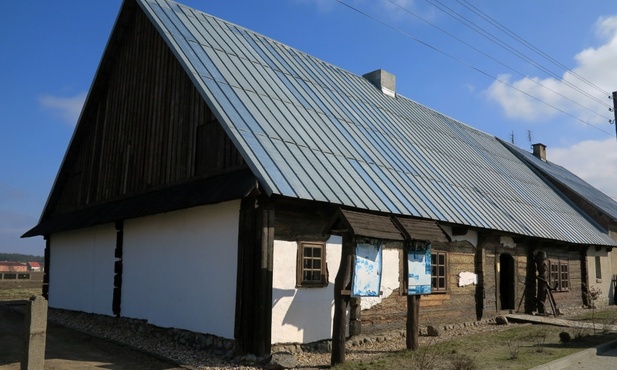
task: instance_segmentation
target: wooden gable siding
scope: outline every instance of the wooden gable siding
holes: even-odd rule
[[[145,193],[150,190],[188,181],[197,177],[202,178],[245,167],[244,161],[173,54],[145,15],[138,7],[134,7],[130,15],[124,14],[123,25],[112,38],[65,161],[57,182],[56,194],[51,195],[48,213],[63,213],[89,205]]]

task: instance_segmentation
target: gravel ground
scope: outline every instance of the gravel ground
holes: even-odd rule
[[[219,345],[224,350],[209,350],[199,349],[195,342],[190,343],[182,339],[174,329],[159,329],[146,324],[141,320],[120,319],[65,310],[50,309],[48,314],[49,320],[67,327],[138,349],[150,354],[174,361],[188,369],[260,369],[264,360],[252,356],[232,357],[233,348],[225,348],[224,344]],[[346,360],[369,360],[385,353],[405,349],[404,330],[394,330],[350,339],[347,343]],[[440,335],[436,337],[421,335],[419,341],[421,346],[471,334],[506,330],[516,325],[530,325],[521,324],[497,325],[492,319],[480,322],[455,324],[439,327]],[[330,353],[321,353],[297,351],[294,355],[298,362],[298,367],[307,369],[328,367],[330,360]],[[564,312],[564,317],[580,313],[583,309]],[[425,334],[426,327],[420,333]]]
[[[264,360],[252,356],[236,357],[230,356],[230,351],[225,354],[220,351],[206,351],[189,344],[182,344],[170,337],[170,330],[156,331],[145,328],[146,324],[137,320],[132,321],[123,319],[126,324],[120,325],[118,319],[102,316],[55,309],[49,309],[48,317],[51,321],[70,328],[134,348],[156,356],[171,360],[189,369],[256,369],[263,368],[261,364]],[[347,341],[346,360],[367,360],[391,351],[397,351],[405,348],[405,335],[403,330],[394,330],[351,339]],[[436,337],[420,336],[419,341],[421,346],[445,340],[459,336],[482,332],[504,330],[509,326],[497,325],[489,320],[485,322],[450,325],[448,329],[442,328],[440,336]],[[303,352],[299,351],[294,354],[299,367],[308,369],[329,367],[330,359],[330,353]]]

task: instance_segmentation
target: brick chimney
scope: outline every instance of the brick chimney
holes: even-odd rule
[[[537,143],[532,145],[533,151],[533,155],[545,162],[546,162],[546,145],[545,145],[541,143]]]
[[[372,72],[362,75],[366,79],[379,89],[386,95],[392,97],[396,97],[396,76],[382,69],[379,69]]]

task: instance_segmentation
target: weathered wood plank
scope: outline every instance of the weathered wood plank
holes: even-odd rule
[[[349,305],[350,297],[340,293],[347,288],[351,282],[354,248],[354,244],[350,234],[344,234],[343,239],[340,265],[335,279],[334,288],[334,309],[331,358],[331,365],[341,364],[345,362],[346,323],[346,313]]]
[[[101,77],[94,84],[82,118],[83,123],[78,126],[73,143],[77,143],[70,148],[55,191],[50,200],[49,212],[65,212],[87,205],[142,194],[150,190],[188,181],[195,177],[212,176],[246,167],[244,161],[169,48],[142,12],[137,11],[129,17],[125,15],[121,22],[125,28],[121,44],[112,38],[111,44],[123,46],[105,56],[101,66]],[[207,122],[212,127],[204,138],[196,127]]]

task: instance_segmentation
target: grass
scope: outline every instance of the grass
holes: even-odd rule
[[[528,369],[601,344],[613,340],[617,340],[617,334],[598,330],[595,335],[589,330],[584,332],[579,328],[568,328],[546,325],[535,325],[527,324],[513,326],[506,330],[466,336],[421,347],[416,351],[401,351],[389,353],[371,361],[362,362],[356,361],[349,361],[333,368],[339,370],[371,369],[452,370],[513,369]],[[594,319],[599,328],[617,322],[617,310],[599,311],[595,312]],[[569,332],[571,339],[566,345],[559,340],[561,332]],[[576,319],[590,322],[592,313],[577,317]]]
[[[13,287],[8,287],[0,284],[0,301],[5,301],[26,300],[30,299],[31,296],[36,295],[41,295],[41,287],[35,288]]]

